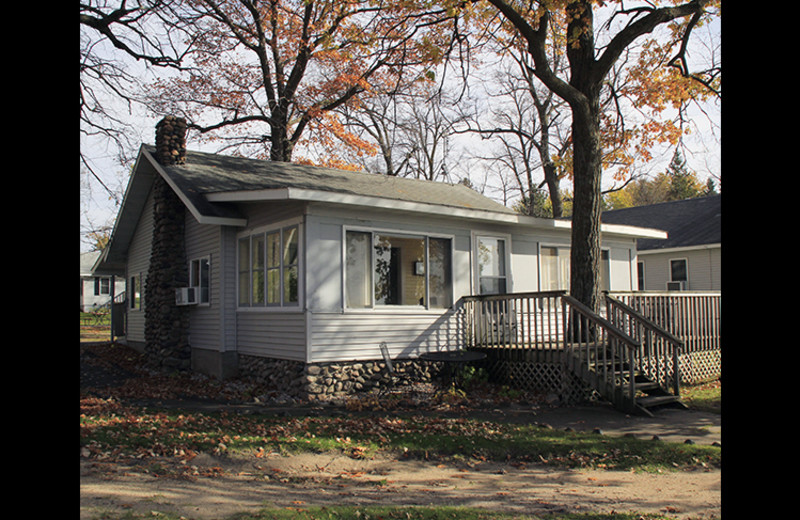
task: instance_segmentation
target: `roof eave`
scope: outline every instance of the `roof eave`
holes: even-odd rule
[[[373,208],[451,217],[547,229],[571,229],[571,221],[535,217],[513,213],[432,204],[341,193],[329,191],[298,188],[277,188],[271,189],[210,193],[205,196],[209,202],[247,202],[291,200]],[[638,228],[633,226],[601,224],[601,231],[613,235],[637,238],[667,238],[666,232],[654,229]]]
[[[142,148],[141,154],[149,160],[151,164],[160,175],[177,195],[181,201],[187,208],[195,219],[201,224],[222,225],[241,227],[247,225],[247,219],[243,218],[227,217],[211,216],[207,215],[200,211],[194,203],[175,182],[167,173],[162,166],[148,150]],[[206,200],[210,201],[206,196]]]

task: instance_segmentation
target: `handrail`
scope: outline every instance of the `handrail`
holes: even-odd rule
[[[628,343],[630,348],[636,348],[640,347],[640,343],[615,326],[612,322],[598,315],[587,306],[583,304],[578,300],[568,295],[562,296],[562,301],[568,302],[570,306],[580,311],[584,316],[598,324],[622,341]]]
[[[602,316],[563,291],[548,291],[466,296],[459,300],[464,318],[465,344],[470,347],[493,350],[504,359],[534,361],[558,362],[620,408],[635,412],[640,410],[637,403],[637,391],[641,390],[649,393],[653,388],[640,386],[646,382],[654,382],[669,392],[671,384],[677,397],[679,390],[677,379],[671,376],[677,373],[677,356],[683,346],[680,340],[658,325],[637,314],[633,308],[608,298],[606,306],[607,316]],[[651,381],[642,381],[641,374],[647,375]]]
[[[624,327],[631,336],[641,339],[643,348],[639,358],[640,364],[639,368],[663,387],[672,389],[675,396],[680,396],[680,380],[679,357],[684,347],[684,342],[659,325],[650,320],[631,307],[606,293],[605,298],[608,319],[619,327]],[[672,377],[666,365],[662,364],[661,359],[670,359],[672,364]]]
[[[684,342],[656,323],[643,316],[630,306],[608,294],[605,295],[607,306],[620,308],[633,318],[640,322],[644,327],[652,330],[663,336],[669,341],[675,344],[679,344],[682,346]]]
[[[563,290],[553,290],[555,291],[527,292],[495,294],[479,295],[469,295],[462,298],[463,302],[479,301],[515,299],[533,297],[549,297],[562,296],[567,294],[567,292]]]
[[[571,370],[591,379],[596,389],[603,389],[602,393],[618,407],[632,409],[635,405],[635,377],[637,362],[642,344],[616,327],[609,321],[596,314],[588,307],[569,295],[563,295],[562,300],[565,332],[564,339],[566,347],[564,361]],[[627,379],[627,388],[622,388],[620,382]]]

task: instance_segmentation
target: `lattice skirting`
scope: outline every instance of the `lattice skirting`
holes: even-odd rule
[[[483,363],[483,367],[487,372],[491,381],[497,384],[507,385],[511,388],[538,393],[550,396],[557,396],[560,402],[564,404],[576,404],[596,400],[598,396],[593,390],[564,368],[560,360],[532,361],[503,359],[498,356],[493,356],[491,351]]]
[[[524,352],[487,350],[487,358],[482,364],[492,381],[498,384],[507,385],[512,388],[549,395],[556,395],[565,405],[597,400],[598,394],[565,368],[560,361],[559,351],[532,351]],[[688,353],[679,357],[682,384],[690,384],[715,379],[721,376],[721,350]],[[671,371],[670,366],[661,366],[661,370]]]
[[[698,383],[715,379],[721,377],[721,350],[711,350],[709,351],[695,352],[679,356],[679,360],[681,376],[681,382],[684,384]]]

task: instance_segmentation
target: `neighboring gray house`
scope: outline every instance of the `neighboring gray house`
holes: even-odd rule
[[[523,216],[463,186],[187,151],[184,165],[163,166],[156,160],[154,146],[142,145],[110,241],[100,264],[105,272],[119,274],[130,282],[126,343],[141,348],[145,343],[143,286],[150,259],[154,178],[163,177],[185,206],[185,255],[192,286],[177,292],[176,299],[188,309],[192,368],[222,378],[251,367],[259,360],[280,360],[305,366],[335,362],[345,364],[382,359],[380,345],[384,341],[393,359],[412,359],[427,351],[457,348],[459,299],[463,296],[491,292],[519,292],[567,288],[570,238],[570,222]],[[667,237],[662,231],[608,224],[602,226],[603,284],[613,290],[631,290],[636,280],[636,240]]]
[[[106,276],[96,275],[93,270],[95,263],[101,254],[100,250],[92,252],[80,253],[80,310],[87,312],[102,306],[108,304],[114,296],[121,294],[125,291],[125,279],[114,279],[110,276]]]
[[[609,211],[602,213],[602,223],[637,226],[664,230],[669,235],[667,239],[642,238],[637,241],[638,259],[638,282],[633,289],[652,291],[677,290],[704,291],[721,291],[721,194],[684,200]]]

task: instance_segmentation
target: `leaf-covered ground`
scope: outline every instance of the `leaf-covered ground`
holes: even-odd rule
[[[217,519],[267,506],[286,511],[339,504],[468,505],[484,510],[567,512],[622,510],[655,513],[670,518],[716,518],[719,513],[720,448],[660,442],[560,430],[529,422],[487,419],[480,412],[512,406],[541,407],[538,396],[476,386],[466,395],[421,385],[382,399],[370,395],[341,401],[332,406],[298,402],[272,406],[271,400],[280,397],[279,389],[261,387],[245,380],[222,382],[199,375],[165,373],[148,368],[139,354],[127,347],[111,345],[81,345],[80,437],[81,441],[81,518],[125,518],[134,511],[143,518],[161,515],[161,511],[175,511],[175,518]]]

